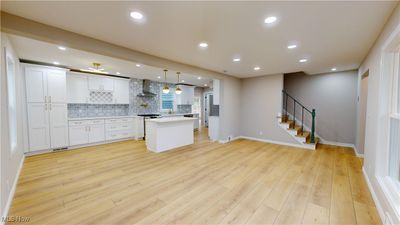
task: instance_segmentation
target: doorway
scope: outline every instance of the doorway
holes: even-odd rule
[[[362,75],[361,79],[360,92],[359,101],[360,111],[359,116],[360,114],[359,125],[359,136],[358,141],[359,139],[358,153],[363,154],[364,154],[365,140],[365,135],[367,116],[367,109],[368,89],[368,85],[369,71],[367,71]]]

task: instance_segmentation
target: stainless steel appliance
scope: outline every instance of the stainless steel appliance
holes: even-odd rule
[[[162,116],[159,114],[138,114],[138,116],[144,117],[144,127],[143,125],[144,129],[144,138],[143,138],[145,141],[146,137],[146,120],[149,119],[159,118]]]

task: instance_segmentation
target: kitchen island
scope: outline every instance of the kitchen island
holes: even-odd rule
[[[166,118],[162,118],[150,119],[146,120],[146,141],[147,149],[154,152],[161,152],[169,150],[194,143],[193,122],[196,118],[182,117],[168,117]]]

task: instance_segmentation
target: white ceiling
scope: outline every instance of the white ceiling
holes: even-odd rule
[[[1,5],[3,11],[67,30],[161,57],[219,72],[226,70],[228,74],[240,77],[249,77],[269,74],[302,71],[311,74],[327,72],[333,67],[337,67],[338,71],[358,68],[361,62],[368,52],[397,3],[393,1],[348,1],[340,1],[250,2],[189,2],[177,1],[173,2],[93,1],[82,2],[72,1],[40,1],[2,1]],[[132,11],[141,11],[145,17],[142,22],[135,21],[128,15]],[[279,19],[275,24],[268,26],[262,21],[268,16],[275,16]],[[205,40],[209,45],[208,49],[199,49],[197,44]],[[293,42],[300,46],[292,50],[287,50],[287,45]],[[240,56],[242,62],[232,63],[232,57]],[[303,65],[297,61],[305,57],[310,60]],[[260,71],[254,71],[253,66],[261,66]]]
[[[158,68],[140,64],[142,66],[137,68],[136,63],[105,56],[68,48],[64,51],[59,50],[57,45],[31,39],[14,35],[10,35],[11,42],[12,42],[19,57],[22,59],[30,60],[47,63],[59,62],[61,65],[76,69],[87,69],[88,67],[92,67],[93,62],[101,63],[103,68],[111,75],[117,75],[116,72],[121,73],[117,76],[122,76],[143,79],[148,79],[156,81],[164,81],[164,75],[163,68]],[[198,75],[183,73],[180,76],[180,82],[184,81],[185,83],[203,87],[206,84],[211,86],[211,79]],[[169,70],[167,73],[167,82],[172,83],[177,83],[177,78],[176,71]],[[200,76],[200,81],[198,78]]]

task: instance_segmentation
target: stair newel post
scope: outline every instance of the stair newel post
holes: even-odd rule
[[[303,135],[304,120],[304,108],[302,105],[302,111],[301,126],[301,134]]]
[[[311,143],[315,143],[315,119],[316,113],[314,108],[312,111],[312,123],[311,134],[310,141]]]

